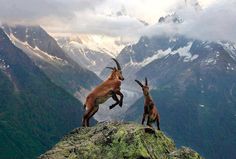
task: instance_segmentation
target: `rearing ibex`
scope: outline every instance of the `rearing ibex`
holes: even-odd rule
[[[151,123],[152,123],[156,121],[158,130],[160,130],[160,117],[156,107],[151,96],[149,92],[149,88],[147,78],[145,78],[145,85],[143,85],[140,81],[136,80],[135,80],[142,88],[145,100],[144,109],[143,117],[142,119],[142,123],[143,125],[146,118],[147,117],[148,117],[147,124],[148,126],[152,127]]]
[[[115,106],[119,104],[120,107],[122,107],[123,101],[123,94],[120,92],[121,80],[124,80],[122,73],[120,64],[119,63],[116,59],[112,58],[115,62],[117,66],[117,69],[116,67],[112,68],[113,67],[108,67],[106,68],[112,69],[111,75],[109,76],[107,80],[106,80],[94,89],[87,97],[84,106],[86,108],[86,112],[84,114],[82,124],[84,126],[89,126],[89,119],[97,112],[99,108],[99,104],[101,104],[105,102],[111,97],[117,102],[113,104],[110,107],[110,109],[114,108]],[[116,95],[118,95],[120,96],[120,100],[118,99]]]

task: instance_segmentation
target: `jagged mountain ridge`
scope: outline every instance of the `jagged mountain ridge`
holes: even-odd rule
[[[35,64],[26,54],[12,44],[8,37],[2,29],[0,29],[0,153],[0,158],[8,159],[13,158],[34,158],[50,147],[69,131],[74,128],[80,126],[82,116],[83,112],[81,103],[64,90],[53,83],[51,81]]]
[[[106,62],[110,60],[113,56],[109,55],[109,54],[104,52],[100,52],[92,50],[85,45],[83,43],[78,36],[76,39],[72,39],[69,37],[61,37],[56,39],[58,43],[68,56],[70,57],[80,65],[94,72],[98,75],[99,75],[106,65]]]
[[[40,69],[44,71],[51,80],[58,85],[62,87],[70,93],[81,99],[83,98],[81,95],[84,90],[88,90],[90,89],[100,82],[100,79],[92,72],[87,69],[82,67],[71,58],[64,52],[53,38],[44,30],[39,26],[30,26],[18,25],[10,26],[6,24],[2,26],[4,30],[8,35],[11,40],[15,45],[26,53],[35,63]]]
[[[164,59],[168,59],[173,58],[168,62],[176,62],[180,63],[184,65],[191,65],[195,62],[201,62],[207,65],[210,63],[214,63],[215,59],[219,58],[220,54],[220,51],[222,51],[233,60],[235,60],[236,53],[235,52],[236,45],[231,42],[213,42],[196,40],[188,38],[184,36],[176,36],[172,37],[164,36],[156,36],[151,38],[147,37],[142,37],[137,44],[131,45],[123,49],[117,58],[120,62],[123,67],[123,74],[130,79],[134,79],[138,76],[143,75],[141,72],[146,68],[150,67],[150,71],[152,68],[149,66],[151,65],[160,59],[164,62]],[[108,72],[105,68],[101,74],[101,77],[105,77]],[[229,66],[228,70],[229,69],[235,69]],[[157,71],[154,68],[153,71]]]

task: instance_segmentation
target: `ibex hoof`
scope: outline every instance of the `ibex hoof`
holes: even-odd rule
[[[119,106],[122,107],[123,103],[121,102],[120,101]]]
[[[113,109],[114,106],[113,105],[109,107],[109,109]]]

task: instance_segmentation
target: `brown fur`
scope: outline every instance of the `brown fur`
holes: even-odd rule
[[[156,106],[153,101],[149,92],[148,81],[147,83],[147,78],[145,78],[145,85],[144,85],[140,82],[137,80],[135,80],[142,88],[145,100],[144,103],[144,111],[142,121],[142,125],[143,125],[146,118],[148,118],[147,121],[147,125],[151,127],[153,126],[150,124],[156,121],[158,130],[160,130],[160,117]]]
[[[99,105],[105,102],[111,97],[117,102],[113,104],[110,107],[110,109],[114,108],[114,107],[119,104],[121,108],[122,107],[123,101],[123,94],[120,92],[121,80],[125,80],[124,79],[122,75],[122,71],[116,68],[112,68],[112,72],[108,79],[106,80],[95,88],[87,97],[84,106],[86,108],[86,112],[84,113],[83,120],[82,122],[83,126],[89,126],[89,119],[98,111]],[[116,95],[118,95],[120,96],[120,100],[118,99]]]

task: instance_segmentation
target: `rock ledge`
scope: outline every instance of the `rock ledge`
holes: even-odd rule
[[[179,149],[176,148],[173,140],[165,136],[163,132],[155,130],[151,128],[143,126],[139,124],[134,123],[114,122],[104,122],[100,123],[93,127],[84,128],[80,128],[74,129],[71,133],[66,136],[50,150],[45,153],[38,158],[41,159],[66,159],[64,158],[73,159],[81,158],[86,159],[123,159],[121,158],[130,159],[203,159],[198,153],[191,149],[186,147],[182,147]]]

